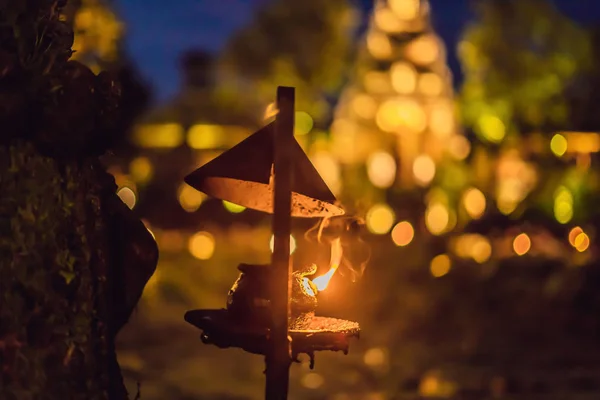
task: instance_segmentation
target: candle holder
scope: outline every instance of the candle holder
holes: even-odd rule
[[[294,88],[279,87],[277,91],[277,113],[275,120],[229,150],[185,177],[186,183],[210,196],[249,208],[273,214],[273,255],[270,265],[239,264],[240,275],[229,291],[226,308],[221,309],[188,311],[184,316],[187,322],[202,330],[201,341],[223,348],[238,347],[248,352],[266,356],[266,382],[265,399],[287,399],[290,365],[302,353],[310,355],[310,367],[314,368],[314,352],[324,350],[348,352],[350,338],[360,336],[359,323],[316,315],[318,287],[311,279],[318,268],[314,265],[298,270],[293,270],[290,255],[291,217],[331,217],[343,215],[345,211],[336,205],[335,198],[293,136],[294,118]]]

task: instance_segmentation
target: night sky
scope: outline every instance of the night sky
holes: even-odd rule
[[[231,33],[250,22],[255,11],[268,0],[117,0],[117,10],[127,27],[127,48],[144,77],[153,87],[156,99],[161,102],[172,96],[179,88],[178,56],[185,50],[192,48],[201,48],[216,52],[222,48]],[[472,16],[469,5],[476,0],[430,0],[433,12],[434,27],[446,43],[450,67],[456,77],[460,80],[460,69],[454,53],[462,29]],[[600,0],[553,0],[566,15],[584,24],[600,22]],[[356,0],[367,11],[371,4],[372,0]]]

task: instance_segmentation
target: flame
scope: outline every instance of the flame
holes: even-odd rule
[[[304,277],[302,280],[302,284],[307,293],[311,296],[316,296],[316,294],[311,286],[310,282],[308,278]]]
[[[313,283],[319,291],[326,289],[331,279],[338,268],[342,259],[343,251],[340,238],[336,238],[336,239],[332,241],[331,248],[330,267],[329,271],[325,274],[314,279]]]

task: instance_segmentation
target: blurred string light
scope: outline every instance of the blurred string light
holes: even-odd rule
[[[414,237],[414,229],[411,223],[407,221],[402,221],[397,224],[393,227],[391,234],[392,239],[395,245],[403,247],[411,243]]]
[[[196,258],[202,260],[207,260],[211,258],[214,252],[215,248],[215,242],[214,237],[210,233],[205,231],[195,233],[193,236],[191,236],[188,242],[188,249],[191,255]]]
[[[424,66],[433,63],[440,55],[440,51],[438,42],[434,36],[430,34],[425,34],[410,42],[409,43],[406,48],[406,57],[416,64]]]
[[[437,278],[441,277],[445,275],[450,271],[451,265],[451,260],[447,254],[440,254],[432,259],[430,265],[430,271],[433,276]]]
[[[555,193],[554,200],[554,211],[555,217],[558,222],[562,224],[566,224],[572,219],[573,215],[573,197],[570,191],[564,186],[560,186]]]
[[[435,162],[427,155],[424,154],[419,156],[414,160],[413,165],[413,173],[417,183],[422,186],[426,186],[432,181],[435,176],[436,170]]]
[[[531,240],[527,234],[526,233],[522,233],[518,235],[517,235],[513,241],[513,249],[516,254],[520,256],[524,255],[530,250],[531,246]]]
[[[417,89],[421,94],[426,96],[433,97],[441,95],[443,91],[443,82],[442,78],[438,75],[431,72],[421,73],[418,79]]]
[[[388,36],[381,32],[377,31],[371,31],[367,36],[367,47],[369,51],[375,58],[380,59],[385,59],[391,57],[392,53],[392,47]]]
[[[501,119],[496,116],[489,114],[484,114],[477,120],[477,127],[479,131],[483,138],[490,142],[495,143],[500,143],[504,138],[506,134],[506,129],[504,124]]]
[[[464,160],[469,154],[471,150],[471,146],[469,141],[464,136],[460,135],[455,135],[449,140],[448,147],[448,151],[452,157],[458,160]]]
[[[425,223],[428,230],[434,235],[439,235],[445,232],[449,226],[450,222],[450,215],[448,210],[446,206],[441,203],[436,202],[432,202],[427,208],[425,215]]]
[[[377,104],[375,100],[370,96],[366,94],[361,94],[356,96],[355,96],[352,102],[352,106],[355,113],[360,117],[366,119],[373,119],[377,110]]]
[[[409,21],[415,19],[419,15],[420,9],[420,0],[389,0],[389,4],[390,8],[397,17],[402,20]]]
[[[150,161],[147,157],[138,157],[131,161],[129,168],[129,174],[135,182],[142,184],[147,182],[151,179],[153,171],[152,165]]]
[[[476,219],[480,218],[483,214],[485,210],[486,206],[486,200],[484,194],[478,189],[474,188],[470,188],[465,191],[463,198],[463,202],[465,209],[471,218]]]
[[[368,230],[372,233],[381,235],[389,232],[393,225],[395,219],[395,215],[392,209],[386,204],[376,204],[370,208],[366,215],[366,223]]]
[[[386,152],[378,151],[379,152],[372,153],[367,160],[367,172],[369,179],[374,186],[380,188],[388,188],[393,184],[396,176],[396,163],[392,155]]]
[[[314,123],[313,119],[308,113],[301,111],[295,112],[295,116],[294,135],[305,135],[309,133],[313,129]]]
[[[193,212],[197,211],[202,203],[206,199],[206,195],[198,191],[185,183],[182,183],[178,190],[178,199],[181,206],[185,211],[189,212]]]
[[[131,209],[135,208],[136,202],[136,195],[134,191],[130,188],[128,187],[121,187],[117,192],[117,194],[122,201]]]
[[[246,207],[239,205],[223,200],[222,202],[224,207],[230,212],[233,213],[239,213],[243,212],[246,208]]]
[[[400,94],[411,94],[415,91],[417,83],[417,71],[412,65],[402,61],[400,61],[393,64],[390,71],[391,75],[391,79],[392,85],[395,91]]]
[[[296,241],[292,234],[291,236],[290,234],[290,241],[289,246],[290,254],[293,254],[296,249]],[[274,250],[274,235],[272,235],[270,240],[270,244],[269,244],[271,252],[275,251]]]
[[[560,157],[566,153],[568,146],[567,140],[563,135],[559,134],[555,134],[552,138],[550,142],[550,147],[552,152],[558,157]]]

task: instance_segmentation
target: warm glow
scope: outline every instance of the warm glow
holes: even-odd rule
[[[407,57],[416,64],[421,65],[428,65],[434,62],[439,56],[439,47],[438,42],[434,36],[430,35],[424,35],[414,40],[407,45],[406,52]]]
[[[383,94],[387,93],[391,90],[389,78],[387,73],[375,71],[370,71],[365,74],[364,79],[364,85],[366,89],[369,93],[376,94]]]
[[[377,104],[375,100],[370,96],[366,94],[360,94],[355,97],[352,102],[352,106],[355,113],[360,117],[366,119],[373,119],[377,110]]]
[[[382,59],[389,58],[392,54],[392,47],[388,37],[384,33],[375,31],[371,31],[367,37],[367,46],[371,54],[376,58]]]
[[[559,223],[564,224],[568,223],[572,219],[573,215],[573,197],[570,191],[566,187],[562,186],[557,189],[555,194],[554,203],[554,211],[555,217]]]
[[[443,88],[443,82],[442,78],[438,75],[432,72],[428,72],[420,75],[418,79],[417,87],[419,92],[423,95],[433,97],[441,95]]]
[[[567,139],[563,136],[560,134],[555,134],[552,138],[550,142],[550,146],[551,150],[555,155],[559,157],[565,154],[567,150],[568,146]]]
[[[314,124],[313,118],[307,113],[302,111],[295,112],[295,118],[294,135],[305,135],[309,133],[312,129]]]
[[[414,160],[413,167],[413,173],[418,184],[425,186],[431,182],[435,176],[436,171],[436,167],[434,161],[427,155],[421,155]]]
[[[129,173],[133,180],[137,182],[142,184],[147,182],[151,179],[153,170],[152,165],[150,161],[147,157],[138,157],[131,161],[129,168]]]
[[[391,9],[397,17],[403,20],[408,21],[415,19],[419,15],[420,7],[420,0],[390,0],[389,5]]]
[[[376,122],[380,129],[387,132],[395,132],[400,133],[403,128],[408,130],[412,133],[420,133],[426,128],[426,115],[421,105],[412,99],[406,98],[387,100],[380,107],[376,116]]]
[[[275,102],[272,102],[266,107],[265,112],[263,117],[265,121],[266,120],[270,119],[276,116],[278,112],[277,106],[276,106]]]
[[[471,146],[469,141],[465,137],[460,135],[456,135],[451,138],[448,144],[448,151],[452,157],[458,160],[464,160],[469,154],[471,150]]]
[[[367,160],[367,171],[369,179],[374,186],[380,188],[388,188],[393,184],[396,176],[396,163],[392,155],[386,152],[380,152],[382,151],[371,154]]]
[[[289,245],[290,255],[293,254],[296,248],[296,243],[295,239],[291,234],[290,237],[290,241]],[[272,235],[270,241],[270,249],[272,253],[274,250],[274,235]]]
[[[431,233],[435,235],[440,235],[446,230],[449,225],[450,220],[450,216],[447,208],[443,204],[439,203],[434,203],[428,207],[426,212],[425,219],[426,226]]]
[[[309,389],[313,389],[314,390],[320,388],[324,383],[324,379],[322,375],[314,372],[310,372],[303,376],[301,380],[301,384],[305,387]]]
[[[493,251],[489,240],[484,236],[477,234],[465,234],[458,237],[455,242],[454,251],[460,258],[471,258],[478,263],[483,263],[489,260]]]
[[[366,219],[366,224],[369,231],[375,234],[385,234],[389,232],[393,225],[395,217],[393,210],[386,204],[376,204],[367,212]]]
[[[214,252],[215,248],[215,241],[213,236],[208,232],[203,231],[195,233],[189,240],[188,245],[188,249],[191,255],[196,258],[202,260],[207,260],[211,258]]]
[[[429,118],[429,126],[432,133],[441,138],[445,138],[450,136],[454,130],[454,118],[452,104],[448,102],[444,102],[435,106],[431,110]]]
[[[188,212],[195,212],[200,206],[205,199],[206,195],[193,188],[185,183],[182,183],[178,191],[178,199],[182,208]]]
[[[590,239],[586,233],[583,232],[578,234],[574,241],[574,246],[578,252],[583,252],[588,249],[590,243]]]
[[[405,62],[400,61],[393,64],[391,68],[391,80],[393,88],[400,94],[410,94],[414,92],[416,87],[417,79],[417,72],[413,66]]]
[[[464,205],[465,209],[471,218],[476,219],[481,217],[485,210],[486,206],[486,200],[484,194],[478,189],[474,188],[470,188],[464,193],[463,200]]]
[[[182,126],[176,123],[166,123],[164,124],[148,124],[136,126],[133,136],[133,140],[138,146],[146,148],[174,148],[180,146],[184,140],[184,134]]]
[[[404,29],[404,25],[390,9],[386,7],[377,7],[374,14],[374,19],[376,24],[378,28],[385,32],[390,33],[396,33],[401,31]]]
[[[363,359],[365,364],[371,367],[377,367],[383,365],[387,362],[387,356],[386,352],[384,348],[371,348],[365,352]]]
[[[117,192],[117,194],[122,201],[132,210],[135,206],[136,202],[136,197],[135,193],[131,188],[127,187],[121,187]]]
[[[488,239],[484,237],[480,237],[479,240],[474,242],[471,248],[470,254],[474,261],[481,264],[489,260],[491,256],[492,252],[492,248],[490,243]]]
[[[445,275],[450,271],[451,265],[451,261],[448,255],[442,254],[432,258],[430,266],[430,271],[433,276],[437,278],[441,277]]]
[[[213,149],[218,148],[224,145],[226,136],[224,132],[223,127],[218,125],[196,124],[189,129],[187,139],[187,143],[190,148],[199,150],[206,149]]]
[[[575,227],[570,230],[569,235],[569,242],[574,248],[575,246],[575,241],[578,235],[584,232],[582,228],[578,226]]]
[[[567,150],[571,153],[580,153],[584,154],[591,153],[595,153],[600,151],[600,134],[593,132],[562,132],[561,134],[566,137],[568,144],[568,148]]]
[[[493,115],[488,114],[484,114],[478,119],[477,124],[479,131],[484,138],[489,141],[493,143],[500,143],[504,138],[506,133],[506,129],[504,124],[501,119]]]
[[[330,189],[335,194],[341,190],[341,171],[339,163],[333,156],[333,155],[325,151],[318,151],[310,159],[319,174]]]
[[[520,256],[524,255],[525,254],[530,250],[531,246],[531,241],[528,235],[524,233],[522,233],[515,237],[514,241],[513,242],[513,249],[516,254]]]
[[[239,213],[243,212],[246,208],[246,207],[239,205],[223,200],[223,204],[224,206],[229,212],[234,213]]]
[[[319,291],[322,291],[327,288],[328,285],[335,272],[339,267],[343,254],[343,250],[340,239],[336,237],[336,239],[332,241],[331,246],[330,265],[329,270],[325,275],[320,276],[316,278],[312,281]]]
[[[393,242],[398,246],[405,246],[411,243],[414,237],[414,229],[411,223],[407,221],[402,221],[397,224],[392,230],[391,235]]]

